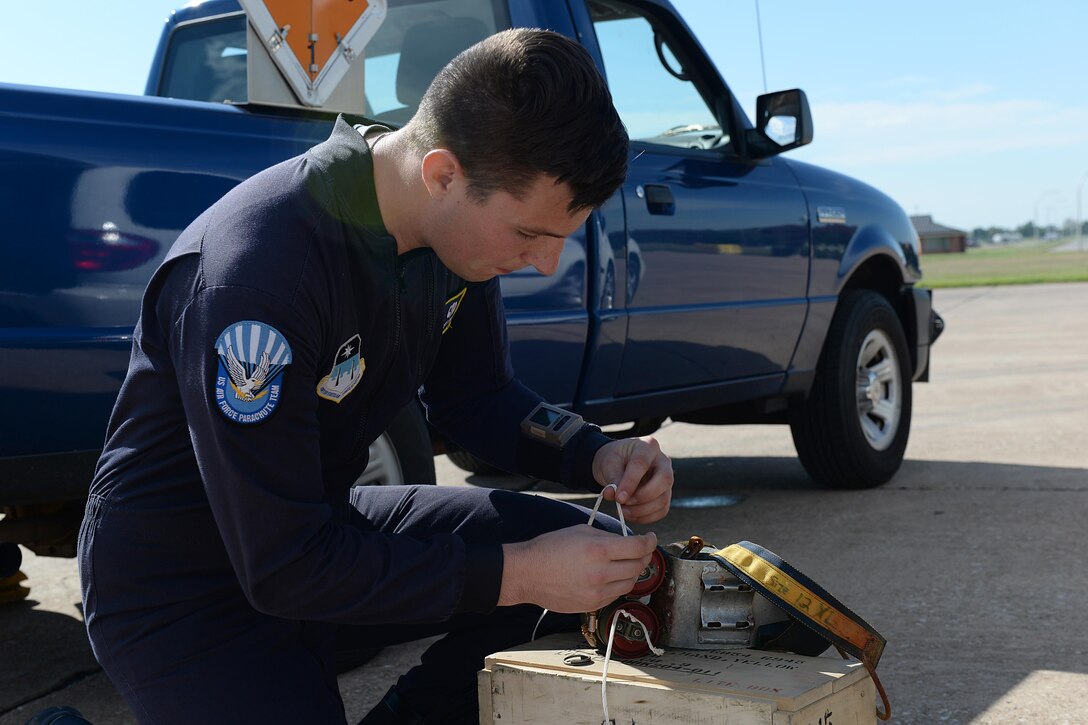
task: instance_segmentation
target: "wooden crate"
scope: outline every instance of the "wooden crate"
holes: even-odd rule
[[[709,650],[670,649],[659,657],[651,655],[635,660],[610,662],[607,689],[610,715],[616,725],[873,725],[876,721],[875,687],[859,662],[824,656],[816,657],[743,649]],[[482,725],[554,724],[571,725],[602,725],[601,682],[603,658],[574,633],[547,637],[488,657],[478,679]],[[583,666],[570,665],[567,658],[584,654],[591,662]]]

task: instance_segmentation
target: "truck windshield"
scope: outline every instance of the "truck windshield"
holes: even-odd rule
[[[414,113],[426,89],[437,72],[460,51],[496,32],[511,26],[502,0],[389,0],[387,16],[365,48],[365,98],[360,113],[396,125],[404,124]],[[186,23],[174,29],[167,49],[159,95],[199,101],[243,103],[247,101],[247,38],[245,15],[239,12]]]

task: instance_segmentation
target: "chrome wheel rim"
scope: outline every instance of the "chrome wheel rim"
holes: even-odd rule
[[[402,469],[394,447],[388,435],[384,433],[369,446],[369,462],[363,473],[359,476],[354,485],[400,485],[405,483]]]
[[[895,438],[899,426],[902,409],[902,382],[898,360],[891,338],[882,330],[877,329],[869,332],[861,345],[857,360],[856,402],[860,426],[870,446],[877,451],[886,450]]]

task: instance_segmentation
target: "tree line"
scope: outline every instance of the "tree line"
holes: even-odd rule
[[[1031,221],[1013,228],[991,226],[986,228],[977,227],[972,230],[970,238],[975,242],[1006,241],[1018,239],[1031,239],[1051,236],[1070,237],[1076,236],[1076,221],[1068,218],[1062,225],[1037,225]],[[1088,220],[1081,223],[1081,236],[1088,236]]]

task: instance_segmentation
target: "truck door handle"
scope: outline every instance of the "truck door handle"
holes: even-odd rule
[[[673,215],[675,212],[675,202],[673,194],[670,188],[666,185],[654,184],[648,184],[643,187],[647,207],[650,214],[667,215]]]

